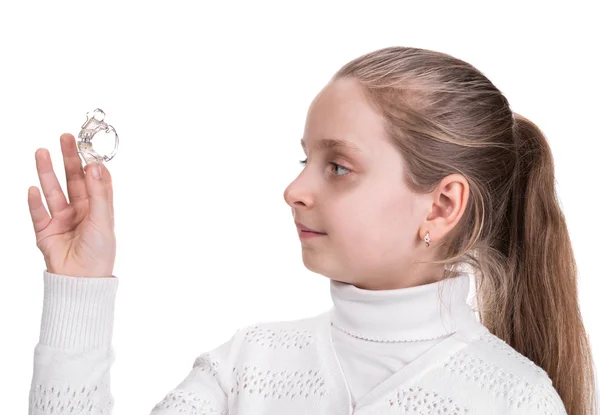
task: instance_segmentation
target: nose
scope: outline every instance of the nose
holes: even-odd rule
[[[302,179],[302,172],[293,182],[288,185],[284,191],[283,195],[286,202],[292,209],[299,208],[307,208],[311,207],[314,203],[314,194],[304,182]]]

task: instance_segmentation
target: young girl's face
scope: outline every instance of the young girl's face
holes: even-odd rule
[[[364,97],[358,83],[350,78],[329,83],[316,97],[309,108],[302,141],[305,145],[306,164],[296,179],[285,189],[284,198],[291,207],[294,220],[326,235],[301,239],[303,262],[308,269],[338,281],[346,282],[367,289],[388,289],[416,285],[416,273],[411,269],[416,253],[424,243],[418,233],[431,205],[431,198],[415,195],[403,183],[403,160],[398,152],[387,139],[382,117],[373,110]],[[341,140],[348,146],[326,147],[327,140]]]

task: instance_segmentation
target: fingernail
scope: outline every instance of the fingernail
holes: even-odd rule
[[[101,170],[99,165],[93,165],[92,168],[92,177],[96,180],[100,180],[102,176]]]

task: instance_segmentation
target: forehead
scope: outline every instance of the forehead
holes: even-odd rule
[[[310,148],[322,137],[343,140],[363,151],[367,151],[367,147],[376,145],[385,138],[384,120],[368,102],[359,83],[353,79],[340,79],[327,84],[317,95],[309,107],[305,126],[303,142]],[[335,143],[330,141],[319,144],[321,146],[329,146]]]

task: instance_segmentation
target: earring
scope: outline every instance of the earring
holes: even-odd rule
[[[430,237],[429,232],[427,232],[425,237],[424,239],[426,247],[429,247],[430,245]]]

